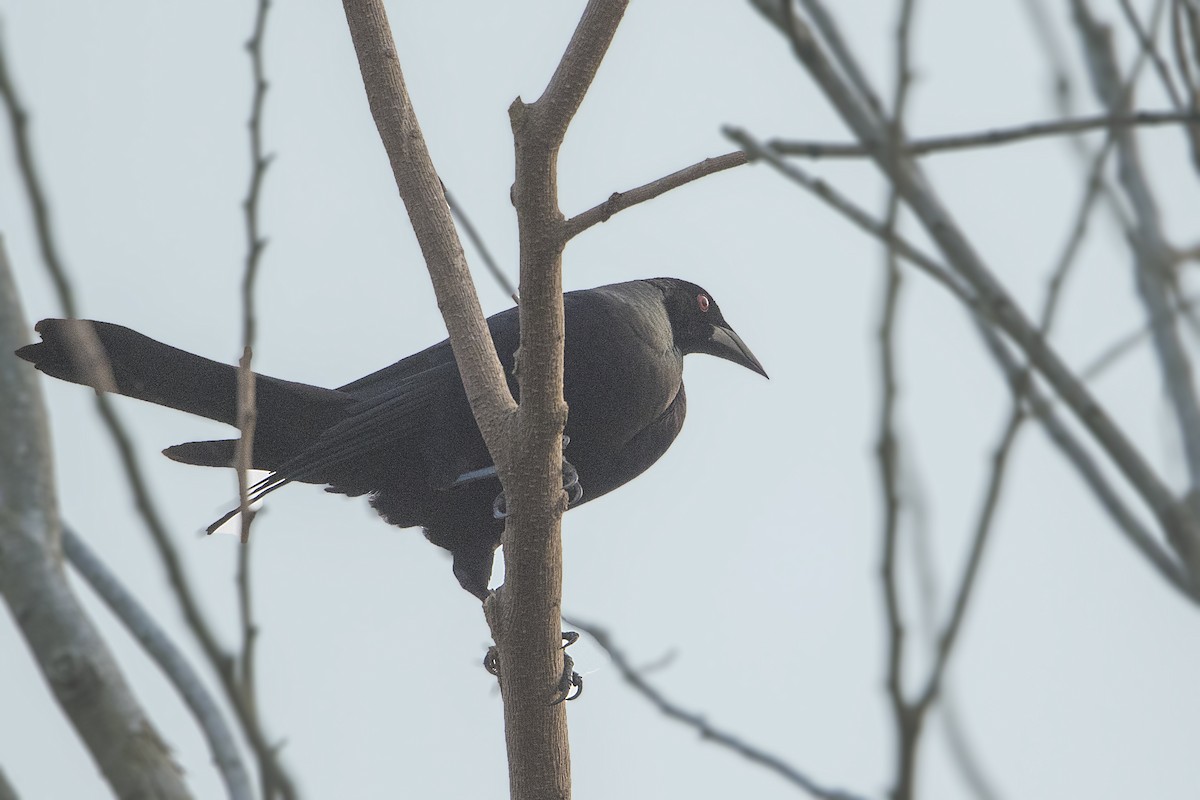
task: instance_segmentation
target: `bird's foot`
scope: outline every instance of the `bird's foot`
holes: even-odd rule
[[[583,677],[574,670],[574,662],[572,657],[564,653],[564,661],[563,672],[557,685],[554,698],[550,704],[556,705],[566,701],[575,700],[582,694],[583,686]],[[497,646],[490,646],[483,660],[483,665],[486,671],[500,680],[499,653]],[[572,631],[564,631],[561,635],[563,642],[562,646],[563,650],[575,643],[579,638],[579,633]]]
[[[574,661],[572,657],[564,652],[564,661],[563,672],[558,684],[556,697],[550,704],[555,705],[565,701],[576,700],[583,692],[583,677],[574,670]],[[563,643],[560,649],[565,650],[576,642],[580,637],[580,633],[573,631],[562,631],[561,636]]]
[[[584,491],[577,470],[564,456],[562,463],[562,489],[568,493],[568,507],[578,504],[583,499]],[[493,517],[498,520],[507,518],[508,512],[505,494],[502,490],[493,501]],[[570,436],[562,435],[562,447],[564,451],[570,442]]]
[[[488,648],[483,660],[483,666],[488,673],[499,679],[499,652],[497,647],[493,645]]]
[[[550,705],[557,705],[565,701],[576,700],[583,692],[583,677],[574,670],[574,662],[572,657],[564,653],[564,663],[563,672],[556,689],[556,696]]]

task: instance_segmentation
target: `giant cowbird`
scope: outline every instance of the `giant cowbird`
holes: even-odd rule
[[[465,590],[486,599],[493,558],[503,530],[503,495],[485,444],[473,418],[448,340],[334,390],[257,375],[257,423],[253,445],[253,467],[272,473],[255,487],[257,498],[288,482],[326,484],[328,491],[354,496],[369,494],[371,505],[390,523],[402,527],[422,525],[429,540],[453,553],[453,572]],[[699,286],[672,277],[619,283],[565,294],[564,395],[569,411],[564,433],[564,484],[574,505],[599,497],[641,474],[665,452],[680,431],[687,408],[682,376],[684,354],[700,352],[724,358],[766,376],[761,364],[727,323],[712,296]],[[115,392],[236,425],[237,368],[182,351],[111,323],[47,319],[36,324],[43,341],[19,349],[16,354],[53,377],[86,385],[104,385],[108,371],[96,368],[96,341],[107,356]],[[489,317],[488,324],[512,392],[519,392],[513,364],[520,337],[517,308]],[[188,464],[231,467],[235,440],[189,442],[165,449],[166,456]]]

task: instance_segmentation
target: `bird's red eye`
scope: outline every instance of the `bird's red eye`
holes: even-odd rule
[[[709,297],[704,294],[699,294],[696,299],[698,308],[702,313],[708,311],[711,303]]]

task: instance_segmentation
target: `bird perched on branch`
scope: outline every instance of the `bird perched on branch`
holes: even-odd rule
[[[465,590],[484,600],[504,522],[502,488],[469,406],[449,342],[444,341],[335,390],[257,375],[257,420],[253,444],[253,468],[271,471],[254,489],[254,499],[290,482],[326,484],[328,491],[354,496],[369,495],[371,505],[390,523],[401,527],[422,526],[429,540],[453,553],[453,572]],[[564,485],[573,506],[607,493],[642,473],[662,456],[680,431],[687,407],[681,371],[686,353],[713,354],[766,376],[763,367],[723,317],[711,294],[695,284],[670,277],[609,285],[565,294],[564,395],[569,411],[564,433]],[[236,426],[238,369],[171,347],[123,327],[101,322],[48,319],[36,324],[43,341],[19,349],[16,354],[51,376],[163,405]],[[516,308],[489,317],[488,325],[513,394],[518,395],[513,359],[519,343],[519,320]],[[169,458],[193,465],[231,467],[236,439],[184,443],[164,450]]]

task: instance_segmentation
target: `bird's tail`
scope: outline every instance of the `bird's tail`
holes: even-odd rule
[[[43,341],[16,350],[17,355],[52,377],[169,407],[232,425],[237,423],[237,368],[163,344],[122,326],[85,320],[44,319],[35,326]],[[254,447],[254,467],[270,470],[339,419],[350,398],[341,392],[256,374],[257,424]],[[174,460],[209,466],[229,466],[233,451],[233,441],[191,442],[163,451]]]

